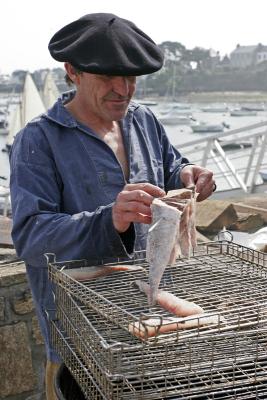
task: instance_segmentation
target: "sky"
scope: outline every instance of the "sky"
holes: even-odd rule
[[[91,12],[109,12],[132,21],[158,44],[164,41],[172,41],[179,42],[189,49],[199,46],[207,49],[212,48],[223,56],[233,51],[237,44],[244,45],[252,45],[260,43],[267,45],[267,0],[130,0],[90,0],[5,0],[1,2],[0,14],[1,18],[0,27],[0,73],[10,73],[18,68],[32,72],[37,69],[63,67],[63,64],[52,59],[47,48],[48,43],[53,34],[65,25]]]

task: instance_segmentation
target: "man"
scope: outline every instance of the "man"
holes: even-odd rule
[[[68,78],[76,85],[76,90],[58,101],[47,113],[30,122],[16,137],[11,153],[11,190],[13,221],[12,237],[19,257],[25,261],[30,284],[47,350],[48,365],[47,372],[47,398],[53,399],[52,378],[59,360],[50,343],[47,311],[54,309],[51,284],[48,280],[44,253],[55,253],[58,261],[85,258],[91,260],[107,258],[111,261],[119,256],[129,258],[135,250],[145,249],[148,225],[151,221],[150,205],[155,197],[163,196],[167,190],[195,184],[201,201],[212,193],[214,182],[211,172],[198,166],[191,165],[170,143],[162,126],[148,108],[131,102],[135,89],[137,76],[154,72],[163,66],[163,56],[159,47],[144,33],[133,24],[112,14],[99,13],[86,15],[64,27],[53,36],[49,44],[50,53],[56,60],[64,62]]]

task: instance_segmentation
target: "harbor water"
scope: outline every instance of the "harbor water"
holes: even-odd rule
[[[207,112],[201,111],[203,104],[189,104],[193,120],[204,122],[211,124],[218,124],[225,123],[229,128],[225,130],[225,131],[243,127],[256,123],[267,120],[267,110],[257,112],[257,115],[253,116],[247,116],[237,117],[231,116],[229,112]],[[186,143],[199,138],[207,137],[207,135],[214,134],[214,132],[202,133],[194,133],[189,125],[171,125],[165,124],[164,126],[171,143],[179,148],[179,144]],[[8,154],[5,150],[5,145],[7,136],[3,135],[0,135],[0,176],[6,177],[7,181],[0,180],[0,185],[8,186],[9,172],[9,161]],[[158,116],[161,110],[169,106],[171,107],[173,104],[166,105],[165,103],[160,103],[149,107]],[[237,108],[239,105],[235,103],[229,104],[226,105],[231,109]],[[205,104],[205,107],[209,106],[214,107],[218,106],[218,104]]]

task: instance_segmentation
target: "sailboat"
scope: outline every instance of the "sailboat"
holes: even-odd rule
[[[48,71],[44,81],[44,85],[42,93],[42,97],[45,108],[48,109],[55,103],[60,95],[58,89],[56,85],[53,77],[51,71]]]
[[[31,120],[46,111],[43,101],[35,84],[32,78],[30,73],[28,72],[25,77],[25,80],[20,102],[17,103],[12,113],[10,118],[9,131],[7,138],[6,145],[7,150],[9,150],[14,140],[15,135]]]

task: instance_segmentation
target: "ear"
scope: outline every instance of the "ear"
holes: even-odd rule
[[[65,61],[64,65],[66,72],[71,80],[76,85],[80,83],[80,74],[77,74],[77,72],[73,66],[70,63],[66,62]]]

